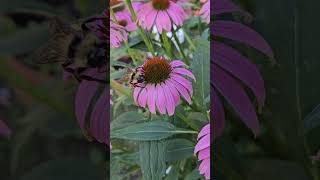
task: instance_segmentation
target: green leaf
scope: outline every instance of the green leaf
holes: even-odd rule
[[[186,178],[185,176],[185,180],[200,180],[201,178],[201,180],[205,178],[200,174],[200,173],[198,169],[196,169],[198,168],[194,169],[191,173],[187,174]]]
[[[66,180],[75,179],[79,180],[98,179],[103,179],[104,176],[104,172],[103,168],[98,167],[93,164],[87,159],[62,159],[58,160],[55,160],[49,161],[38,166],[34,168],[28,173],[21,178],[20,180],[58,180],[56,179],[62,180]]]
[[[195,46],[197,47],[196,51],[195,51],[193,60],[191,62],[191,68],[196,78],[196,82],[193,83],[194,91],[194,99],[199,106],[203,108],[203,111],[206,111],[208,107],[208,103],[205,102],[205,99],[209,96],[210,90],[210,46],[209,41],[201,39],[200,39],[195,42]]]
[[[179,179],[180,172],[178,171],[180,171],[179,166],[180,165],[176,164],[171,166],[167,169],[170,169],[169,173],[166,178],[165,180],[175,180]]]
[[[159,140],[164,139],[176,134],[194,133],[198,133],[196,132],[183,129],[176,128],[175,126],[170,123],[163,121],[152,121],[148,122],[136,124],[117,130],[111,132],[111,138],[125,139],[129,140],[144,141]]]
[[[313,111],[306,116],[304,120],[304,124],[305,132],[307,132],[315,128],[320,125],[320,105],[318,105]]]
[[[48,29],[47,25],[43,24],[39,25],[33,25],[28,27],[24,29],[19,30],[14,33],[6,35],[6,37],[1,37],[0,46],[0,54],[4,55],[19,54],[27,53],[32,51],[39,47],[43,44],[48,40]]]
[[[111,131],[118,129],[125,128],[123,127],[128,127],[132,125],[145,120],[144,116],[140,113],[133,111],[129,111],[131,112],[126,112],[122,114],[113,120],[112,119],[110,130],[111,128]]]
[[[195,144],[190,141],[186,139],[173,139],[167,141],[167,146],[166,161],[168,162],[181,160],[192,156],[193,154]]]
[[[166,168],[165,157],[166,142],[162,141],[144,141],[146,142],[141,142],[139,146],[140,162],[141,169],[143,177],[144,180],[162,180],[165,173]]]

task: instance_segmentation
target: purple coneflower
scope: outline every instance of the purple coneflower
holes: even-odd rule
[[[180,26],[184,24],[183,23],[186,17],[186,15],[182,7],[178,5],[178,4],[171,0],[153,0],[143,5],[137,14],[139,24],[144,28],[148,30],[149,30],[155,25],[160,33],[164,30],[168,32],[170,32],[174,23],[176,26]]]
[[[123,40],[127,40],[128,39],[128,35],[125,28],[122,26],[113,22],[114,21],[110,21],[110,40],[111,46],[114,48],[119,48]]]
[[[198,154],[198,160],[201,161],[202,161],[199,167],[200,174],[202,174],[204,175],[206,179],[210,179],[210,123],[203,127],[198,136],[198,142],[195,147],[194,153],[197,154]]]
[[[191,105],[191,98],[193,91],[192,85],[190,81],[183,76],[189,77],[195,80],[194,75],[188,70],[182,66],[187,66],[182,61],[178,60],[169,61],[162,57],[154,57],[149,59],[139,68],[136,70],[144,75],[145,83],[140,83],[135,85],[133,96],[135,103],[139,106],[145,108],[147,105],[149,110],[152,113],[156,113],[156,108],[160,114],[167,114],[171,117],[175,111],[175,107],[179,104],[180,100],[180,94]]]
[[[124,27],[128,32],[132,32],[136,30],[137,30],[137,28],[136,24],[132,19],[130,12],[127,10],[123,10],[125,11],[120,11],[115,13],[115,17],[118,22],[118,24]]]
[[[200,10],[200,12],[199,12],[202,17],[204,18],[207,23],[210,23],[210,0],[206,0],[208,1],[201,1],[205,3]]]
[[[248,87],[253,93],[256,99],[258,107],[261,109],[264,106],[265,96],[264,82],[256,66],[250,62],[250,60],[233,48],[217,40],[212,40],[211,43],[212,52],[211,71],[211,82],[212,88],[211,92],[212,110],[212,115],[214,122],[215,137],[220,136],[224,128],[224,123],[225,119],[223,106],[221,101],[221,97],[224,97],[246,125],[246,126],[252,130],[256,137],[260,131],[260,127],[254,106],[246,92],[244,85]],[[273,54],[272,50],[266,41],[256,32],[250,28],[238,22],[226,20],[214,20],[211,24],[212,27],[211,32],[214,37],[220,37],[236,41],[250,46],[260,51],[268,56],[268,57],[273,58]],[[216,16],[225,13],[237,12],[246,17],[250,16],[248,13],[242,10],[229,0],[215,0],[213,6],[213,14]]]

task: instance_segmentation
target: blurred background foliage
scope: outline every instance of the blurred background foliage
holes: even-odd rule
[[[243,8],[253,14],[254,18],[252,27],[266,39],[274,51],[276,62],[265,61],[265,57],[253,50],[245,47],[241,49],[243,54],[247,55],[259,68],[265,81],[266,93],[266,104],[259,115],[259,119],[262,126],[262,134],[258,137],[254,138],[251,132],[244,126],[236,115],[230,109],[227,113],[227,126],[223,136],[215,140],[215,155],[213,161],[215,165],[214,173],[217,179],[238,180],[279,180],[283,179],[298,180],[320,179],[319,162],[312,162],[310,156],[315,155],[320,148],[319,107],[315,109],[320,102],[320,93],[319,78],[320,72],[319,35],[320,25],[313,20],[319,11],[320,2],[315,0],[304,1],[294,0],[270,0],[266,1],[244,0],[233,0]]]
[[[62,68],[57,64],[41,65],[36,64],[33,59],[33,51],[48,40],[48,18],[57,15],[72,23],[79,24],[82,19],[99,14],[108,6],[108,2],[104,0],[0,0],[0,117],[12,130],[9,140],[0,136],[0,180],[7,180],[52,180],[77,179],[81,180],[104,179],[109,179],[108,146],[94,142],[89,142],[82,134],[74,116],[73,108],[74,94],[77,82],[73,81],[66,82],[62,81]]]

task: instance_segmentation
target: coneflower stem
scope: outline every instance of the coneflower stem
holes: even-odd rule
[[[181,45],[177,36],[176,37],[176,32],[174,31],[172,31],[173,36],[178,46],[178,50],[180,54],[188,66],[189,65],[190,65],[189,59],[187,57],[184,53],[183,49]]]
[[[196,48],[192,41],[191,40],[191,39],[188,34],[189,33],[185,33],[187,32],[183,29],[184,33],[184,35],[191,48],[194,50],[196,50]]]
[[[169,56],[172,60],[173,56],[171,45],[168,36],[167,38],[167,33],[164,29],[161,34],[161,38],[162,38],[164,44],[163,45],[168,56]]]
[[[140,26],[137,21],[137,17],[132,5],[131,0],[125,0],[127,6],[131,14],[134,21],[134,23],[135,21],[138,29],[138,32],[144,41],[148,49],[153,55],[154,56],[155,56],[155,52],[153,46],[151,42],[148,38],[143,30]]]

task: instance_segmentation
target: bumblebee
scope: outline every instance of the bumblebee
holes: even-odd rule
[[[139,87],[144,88],[145,86],[145,82],[146,84],[144,73],[141,71],[142,67],[137,67],[132,73],[130,77],[130,84],[134,87]]]
[[[98,20],[102,20],[106,19],[102,17],[100,18],[91,18],[87,20],[81,24],[81,30],[77,30],[67,23],[58,17],[54,17],[51,21],[49,26],[50,30],[50,37],[51,37],[45,45],[36,50],[35,55],[36,62],[40,64],[56,63],[60,63],[63,69],[68,72],[74,75],[75,78],[79,81],[84,80],[95,81],[103,83],[107,83],[106,81],[94,78],[83,74],[83,72],[90,68],[98,68],[100,73],[101,72],[107,71],[108,66],[107,65],[108,54],[107,47],[107,42],[101,40],[94,34],[90,30],[87,25],[89,23]]]

